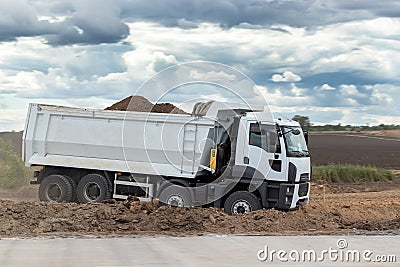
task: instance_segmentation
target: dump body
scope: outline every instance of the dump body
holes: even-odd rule
[[[201,156],[209,130],[214,126],[214,121],[201,117],[193,117],[189,115],[96,110],[92,109],[73,108],[34,104],[30,104],[23,139],[23,156],[27,166],[33,165],[52,166],[135,173],[178,177],[193,178],[199,167]]]

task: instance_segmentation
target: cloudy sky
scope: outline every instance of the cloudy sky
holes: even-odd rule
[[[400,2],[396,0],[371,1],[367,0],[176,0],[75,0],[0,0],[0,130],[22,130],[28,103],[35,102],[82,107],[103,108],[133,93],[143,81],[166,67],[179,63],[194,61],[213,61],[232,66],[250,77],[264,93],[273,111],[290,117],[296,114],[308,115],[315,124],[335,123],[350,124],[400,124]],[[149,88],[148,95],[153,94]]]

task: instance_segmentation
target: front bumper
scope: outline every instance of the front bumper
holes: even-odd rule
[[[269,183],[267,186],[267,197],[266,206],[270,208],[282,209],[284,210],[293,209],[299,206],[302,206],[307,204],[309,200],[310,182],[304,182],[291,184],[275,182],[276,183]]]

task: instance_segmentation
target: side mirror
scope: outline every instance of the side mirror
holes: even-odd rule
[[[303,134],[304,132],[304,136],[306,144],[308,145],[309,134],[308,131],[304,131]]]
[[[300,130],[296,129],[292,129],[294,130],[291,130],[291,133],[294,135],[299,135],[300,134]]]

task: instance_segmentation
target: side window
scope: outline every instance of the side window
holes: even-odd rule
[[[277,153],[278,147],[280,146],[276,143],[280,141],[278,140],[275,126],[269,125],[261,125],[257,123],[251,123],[250,125],[249,138],[249,145],[251,145],[259,147],[270,153]]]
[[[253,123],[251,124],[250,125],[250,131],[249,144],[252,145],[262,148],[261,141],[261,130],[259,124]]]

